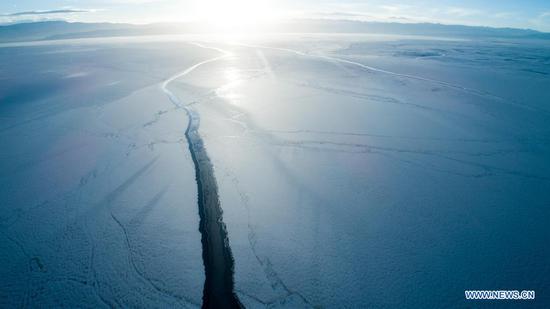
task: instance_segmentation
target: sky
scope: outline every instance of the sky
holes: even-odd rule
[[[401,22],[427,22],[500,27],[529,28],[550,33],[550,0],[380,0],[278,0],[145,0],[1,0],[0,5],[0,23],[46,20],[61,20],[91,22],[122,22],[137,23],[197,21],[211,23],[227,24],[241,22],[256,23],[291,18],[317,18]]]

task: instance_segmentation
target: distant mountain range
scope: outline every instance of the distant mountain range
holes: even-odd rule
[[[527,29],[498,28],[456,25],[449,25],[426,23],[394,23],[312,19],[286,21],[266,29],[265,32],[294,33],[358,33],[435,36],[442,37],[483,37],[506,38],[527,38],[550,39],[550,34]],[[0,26],[0,42],[8,42],[38,40],[98,37],[147,35],[176,34],[203,33],[211,32],[212,30],[200,24],[186,23],[161,23],[141,25],[110,23],[86,23],[58,21],[44,21],[46,22],[23,23]]]

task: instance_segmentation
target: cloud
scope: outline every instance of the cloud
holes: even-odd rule
[[[479,10],[467,8],[457,7],[451,7],[447,9],[447,13],[450,15],[461,17],[466,17],[470,16],[481,15],[483,12]]]
[[[314,13],[315,15],[331,17],[362,17],[366,15],[366,14],[357,13],[347,12],[317,12],[319,13]]]
[[[550,32],[550,11],[546,11],[540,13],[535,17],[528,20],[529,23],[533,26],[539,30],[546,32]]]
[[[518,17],[518,14],[514,12],[497,12],[492,14],[491,17],[505,19],[511,18],[515,18]]]
[[[405,16],[386,14],[379,14],[377,15],[373,14],[369,14],[358,12],[317,12],[306,16],[314,18],[330,19],[339,20],[364,21],[392,22],[408,22],[406,23],[415,22],[419,21],[409,17]]]
[[[84,13],[91,12],[90,10],[74,9],[56,9],[58,10],[54,10],[32,11],[25,11],[6,14],[4,14],[0,15],[0,16],[13,17],[21,16],[38,15],[62,14],[75,13]]]
[[[378,16],[373,15],[355,12],[313,12],[315,13],[307,14],[308,17],[318,18],[331,19],[354,20],[368,20],[374,18]]]
[[[410,5],[398,4],[395,4],[391,5],[383,5],[379,6],[379,8],[385,11],[394,13],[406,11],[413,9],[414,9],[414,7]]]

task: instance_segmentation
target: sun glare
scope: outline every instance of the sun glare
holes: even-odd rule
[[[196,2],[193,19],[198,22],[203,23],[219,32],[230,33],[254,33],[260,31],[262,27],[268,24],[273,23],[280,18],[277,10],[271,1],[267,0],[236,0],[232,1],[210,0]]]
[[[224,76],[226,83],[222,86],[216,90],[216,95],[219,97],[224,99],[233,104],[238,105],[239,100],[242,97],[240,93],[235,90],[242,82],[242,78],[239,70],[231,67],[224,71]]]

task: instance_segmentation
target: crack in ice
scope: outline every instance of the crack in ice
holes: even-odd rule
[[[217,48],[205,46],[197,43],[192,44],[202,48],[215,50],[222,53],[223,55],[200,62],[177,74],[163,82],[161,87],[175,106],[183,108],[187,114],[189,122],[185,134],[192,159],[194,164],[198,194],[198,204],[200,219],[199,228],[203,250],[202,254],[205,271],[205,281],[203,295],[203,308],[239,308],[243,307],[235,294],[233,277],[234,267],[233,257],[227,236],[226,228],[222,218],[223,211],[220,206],[216,181],[212,165],[208,156],[202,139],[198,132],[200,117],[198,113],[192,109],[191,105],[184,105],[174,93],[169,90],[167,86],[173,81],[188,74],[200,66],[212,62],[223,59],[229,56],[228,52]]]

